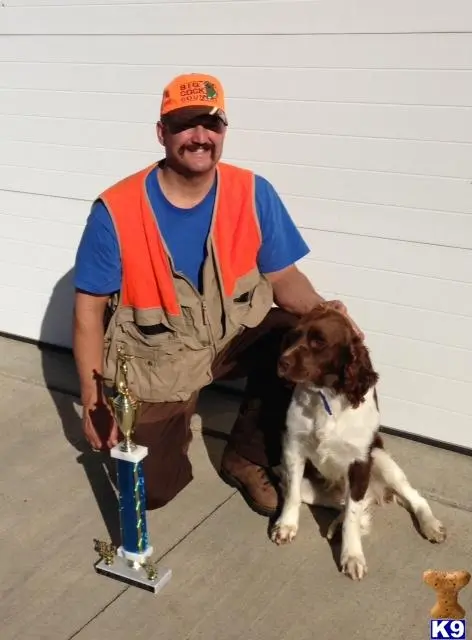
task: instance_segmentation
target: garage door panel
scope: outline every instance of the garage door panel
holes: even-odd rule
[[[402,173],[409,173],[414,169],[415,173],[429,176],[460,177],[468,178],[472,161],[472,145],[435,142],[390,141],[340,136],[326,136],[264,132],[230,131],[225,142],[224,157],[243,162],[247,157],[250,148],[253,161],[265,163],[280,162],[293,165]],[[130,144],[117,149],[99,145],[88,146],[84,140],[73,146],[62,144],[55,145],[46,143],[6,140],[0,149],[0,164],[28,165],[32,163],[39,168],[59,168],[65,166],[74,171],[83,171],[88,168],[91,174],[101,170],[101,165],[113,166],[125,172],[141,165],[145,166],[154,155],[162,152],[151,126],[140,126],[142,133],[148,137],[143,148],[136,144],[136,139],[129,140]],[[280,148],[284,150],[282,158],[280,154]]]
[[[411,105],[354,103],[305,101],[301,99],[297,101],[271,100],[256,100],[251,95],[248,99],[228,100],[229,113],[232,127],[245,128],[252,130],[268,130],[284,132],[330,134],[403,139],[472,142],[472,133],[469,126],[472,108],[468,107],[448,107],[426,106],[421,102]]]
[[[422,243],[407,242],[402,240],[376,238],[344,233],[336,233],[306,229],[301,232],[311,249],[311,258],[316,260],[397,272],[459,282],[472,283],[472,251],[450,247],[440,247]]]
[[[0,134],[6,141],[18,141],[71,146],[82,146],[90,148],[129,149],[134,150],[161,152],[155,133],[155,125],[138,123],[127,123],[105,122],[97,120],[90,121],[64,118],[24,118],[12,116],[0,116]]]
[[[407,241],[468,249],[472,249],[472,216],[468,214],[445,212],[380,205],[359,203],[292,196],[285,196],[284,200],[297,226],[306,234],[310,229],[328,232],[370,236],[376,238],[402,239]]]
[[[469,125],[471,114],[470,107],[445,108],[416,105],[389,105],[275,100],[262,100],[250,97],[226,100],[231,130],[268,131],[287,133],[305,133],[323,135],[336,135],[390,139],[407,139],[465,143],[472,142],[472,131]],[[154,136],[147,133],[143,138],[139,138],[139,127],[133,127],[131,135],[132,144],[128,143],[129,123],[139,123],[153,126],[158,118],[160,100],[158,95],[86,93],[75,91],[17,90],[0,88],[0,114],[20,114],[29,118],[17,118],[13,131],[7,127],[5,133],[9,139],[24,139],[38,118],[31,123],[32,117],[84,120],[78,127],[85,130],[93,126],[98,139],[95,145],[113,148],[125,147],[147,149],[148,144],[153,142]],[[52,131],[52,137],[46,136],[40,130],[35,138],[25,138],[45,142],[53,142],[57,139]],[[106,145],[102,141],[102,130],[112,128],[115,134]],[[87,120],[102,121],[101,126],[90,124]],[[53,126],[66,126],[55,119]],[[47,122],[41,120],[44,126],[48,126]]]
[[[382,367],[386,364],[399,369],[405,369],[415,373],[422,373],[433,376],[455,380],[459,382],[472,383],[472,368],[470,364],[472,360],[472,351],[467,349],[461,349],[423,341],[420,331],[416,339],[409,339],[374,331],[366,333],[366,341],[371,352],[376,366]]]
[[[472,448],[472,433],[470,429],[470,416],[455,412],[452,406],[446,410],[431,406],[392,398],[384,394],[380,398],[382,425],[398,425],[401,430],[408,433],[447,443],[452,443],[470,449]]]
[[[266,177],[282,195],[297,195],[372,204],[378,203],[399,206],[449,211],[463,213],[469,210],[468,198],[470,190],[470,183],[464,180],[442,179],[405,175],[304,167],[278,164],[260,163],[252,161],[242,162],[234,161],[235,164],[249,168]],[[50,172],[30,169],[27,182],[24,178],[24,170],[20,167],[7,167],[1,167],[0,189],[15,190],[84,199],[93,198],[97,192],[95,185],[109,186],[106,176],[73,174],[60,171]],[[120,179],[124,173],[111,169],[107,175],[112,179]],[[42,174],[42,186],[36,186],[35,174]],[[64,180],[71,188],[69,192],[61,187]],[[233,162],[232,158],[225,158],[227,162]]]
[[[60,222],[46,219],[26,217],[12,214],[0,214],[0,226],[2,230],[0,258],[5,261],[4,251],[7,251],[12,257],[17,253],[23,254],[25,260],[31,260],[37,253],[29,253],[38,251],[43,257],[46,267],[49,263],[47,255],[56,256],[56,251],[75,251],[82,233],[83,226],[71,224],[64,221]],[[63,204],[63,212],[67,205]],[[24,243],[22,249],[19,243]]]
[[[390,365],[383,364],[379,369],[380,374],[379,391],[381,396],[385,390],[386,395],[408,402],[414,402],[447,411],[453,411],[466,416],[472,417],[472,408],[470,402],[470,383],[449,379],[445,377],[433,376],[394,367]]]
[[[89,211],[89,204],[78,200],[58,198],[48,195],[38,195],[19,192],[0,190],[0,214],[7,215],[19,220],[19,225],[22,225],[22,218],[32,222],[32,224],[45,225],[45,229],[50,224],[58,223],[62,232],[60,236],[51,238],[52,243],[58,241],[62,246],[64,238],[67,242],[67,236],[78,232],[76,228],[82,229]],[[3,228],[9,228],[9,237],[19,237],[11,234],[15,232],[10,221],[10,225]],[[9,224],[6,220],[5,225]]]
[[[2,312],[2,333],[9,334],[15,336],[27,336],[34,340],[40,340],[41,332],[41,323],[38,318],[38,316],[34,316],[28,311],[23,312],[18,309],[0,309],[1,314]],[[58,346],[65,346],[54,341],[54,344],[58,344]],[[55,333],[54,337],[56,338],[57,334]]]
[[[472,317],[472,288],[470,284],[427,278],[397,273],[324,262],[305,258],[300,261],[300,266],[307,275],[320,290],[325,290],[335,293],[338,297],[347,296],[363,298],[402,305],[415,308],[442,312],[446,314],[450,312],[468,317]]]
[[[96,175],[73,173],[62,171],[44,171],[30,168],[7,166],[0,166],[0,190],[11,190],[20,192],[55,196],[63,198],[73,198],[86,201],[90,201],[94,198],[112,183],[123,177],[122,175]]]
[[[432,311],[428,309],[416,308],[395,303],[392,300],[388,302],[362,297],[356,297],[346,294],[342,298],[352,316],[367,334],[378,333],[414,340],[420,340],[426,343],[433,343],[447,347],[452,347],[472,351],[472,333],[470,329],[470,317],[458,315],[453,308],[446,312]],[[328,299],[333,299],[339,296],[339,292],[335,292],[323,289],[323,295]],[[316,277],[312,277],[314,284],[318,287]],[[366,296],[370,293],[366,291]]]
[[[258,66],[301,68],[349,68],[470,69],[469,39],[467,34],[453,33],[402,34],[398,33],[388,36],[377,34],[352,35],[348,34],[218,35],[183,35],[167,34],[166,39],[166,48],[172,51],[172,64],[177,65],[188,65],[188,51],[192,50],[192,62],[195,67],[213,67],[215,63],[215,50],[218,50],[218,64],[223,67],[229,66],[250,67],[257,61]],[[149,64],[156,61],[156,53],[162,49],[162,39],[155,35],[132,35],[124,34],[108,38],[105,47],[101,36],[77,35],[73,37],[58,35],[51,39],[33,35],[0,39],[0,61],[11,62],[55,62],[119,64]]]
[[[72,269],[74,264],[74,257],[72,253],[56,252],[56,261],[50,263],[50,267],[37,267],[32,264],[16,263],[13,269],[10,263],[0,260],[0,286],[4,286],[23,291],[34,291],[39,294],[46,295],[51,293],[61,277]]]
[[[370,204],[379,204],[466,213],[471,211],[469,198],[472,191],[470,181],[450,178],[436,178],[413,175],[306,167],[283,164],[248,161],[244,163],[238,163],[266,176],[282,194],[348,201]]]
[[[459,32],[472,30],[472,8],[463,0],[451,0],[447,3],[432,3],[428,0],[417,0],[413,6],[409,0],[398,0],[393,4],[381,4],[374,0],[363,0],[353,5],[345,4],[341,11],[337,3],[317,2],[282,2],[272,1],[260,3],[233,2],[230,11],[227,3],[187,3],[184,12],[180,3],[139,4],[116,5],[110,12],[110,5],[104,4],[89,6],[10,6],[3,9],[4,19],[0,26],[0,33],[45,34],[57,33],[80,34],[163,33],[201,34],[268,33],[306,33],[308,23],[316,33],[348,33],[445,32]]]
[[[361,69],[323,69],[309,68],[301,69],[215,66],[207,70],[220,78],[224,85],[227,98],[244,98],[256,95],[259,99],[272,100],[293,100],[303,86],[303,101],[370,102],[379,103],[466,106],[472,102],[472,86],[469,81],[470,73],[466,69],[446,73],[437,70]],[[20,63],[2,62],[0,66],[1,86],[10,88],[67,91],[153,94],[153,87],[163,87],[173,77],[185,71],[184,67],[165,65],[112,65],[59,63]]]
[[[62,269],[66,270],[74,264],[77,243],[80,238],[79,236],[74,248],[69,249],[42,243],[32,241],[33,236],[29,236],[29,241],[4,238],[0,238],[0,268],[6,269],[9,264],[12,269],[16,270],[32,264],[35,265],[33,270],[53,270]],[[7,273],[7,282],[12,282],[11,278]]]
[[[53,6],[62,7],[73,6],[77,5],[77,0],[9,0],[8,4],[12,7],[39,7],[44,6],[55,7]],[[113,7],[116,5],[129,5],[131,0],[100,0],[101,5]],[[158,0],[159,5],[164,5],[167,3],[179,3],[179,2],[187,4],[189,0]],[[81,0],[81,5],[84,7],[92,7],[97,4],[97,0]],[[136,5],[149,4],[149,0],[133,0],[133,4]],[[257,2],[261,0],[235,0],[238,2]],[[197,0],[201,3],[208,2],[215,2],[215,0]]]
[[[41,341],[70,349],[72,342],[72,306],[70,302],[70,294],[58,296],[54,301],[54,307],[51,307],[49,295],[39,295],[35,292],[27,290],[23,291],[22,296],[18,295],[18,291],[0,284],[0,294],[2,302],[0,304],[0,316],[2,320],[2,332],[17,336],[25,336],[32,340]]]
[[[106,149],[77,146],[37,144],[21,142],[6,141],[0,150],[0,165],[10,164],[20,167],[29,167],[49,171],[61,170],[73,173],[113,175],[128,175],[154,163],[162,154],[156,140],[154,153],[122,149]]]
[[[153,95],[84,93],[77,91],[64,91],[58,92],[51,90],[8,89],[0,88],[0,115],[23,116],[36,122],[38,118],[51,120],[54,124],[56,119],[75,120],[81,120],[79,127],[84,128],[91,125],[87,121],[103,121],[105,126],[110,123],[116,123],[115,146],[120,146],[121,131],[127,128],[119,125],[121,120],[125,125],[141,123],[148,125],[156,124],[159,114],[160,101],[158,97]],[[38,141],[47,142],[54,142],[51,138],[42,136]]]
[[[244,161],[248,156],[248,149],[251,149],[251,159],[260,162],[281,162],[285,164],[382,172],[409,173],[431,176],[461,178],[470,178],[470,167],[472,163],[472,144],[456,144],[437,142],[388,140],[345,136],[308,135],[271,132],[263,132],[229,131],[225,145],[225,156]]]
[[[18,290],[13,286],[8,283],[0,283],[0,308],[5,312],[2,316],[2,331],[6,331],[3,327],[3,318],[10,316],[14,317],[17,312],[23,314],[30,314],[35,317],[41,319],[44,315],[51,292],[45,293],[34,289],[25,287],[21,289],[21,293],[26,295],[18,295]],[[59,275],[57,275],[57,280],[59,280]]]

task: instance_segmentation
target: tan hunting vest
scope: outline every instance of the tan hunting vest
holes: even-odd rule
[[[155,164],[115,184],[99,196],[107,207],[115,226],[120,248],[122,267],[122,284],[120,294],[114,303],[105,333],[104,378],[106,386],[114,386],[117,372],[117,346],[121,346],[131,358],[128,364],[130,389],[140,401],[153,402],[186,400],[193,393],[212,382],[211,366],[215,357],[243,328],[258,326],[274,303],[271,284],[257,269],[257,255],[262,242],[255,203],[255,181],[253,172],[220,162],[217,168],[217,193],[207,245],[207,255],[203,272],[203,295],[199,293],[189,281],[175,271],[158,224],[159,211],[155,216],[148,199],[145,186],[147,175],[158,168]]]

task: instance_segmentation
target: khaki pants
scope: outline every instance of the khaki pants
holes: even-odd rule
[[[276,367],[284,333],[295,323],[295,316],[277,308],[273,308],[258,327],[246,330],[238,336],[218,355],[213,364],[214,379],[246,377],[247,382],[243,399],[229,438],[229,446],[242,456],[254,463],[263,466],[274,466],[280,462],[281,446],[281,434],[285,424],[285,417],[291,395],[291,388],[277,376]],[[135,442],[149,447],[149,454],[144,461],[144,469],[148,509],[154,509],[165,505],[193,479],[191,464],[187,455],[192,436],[190,428],[190,420],[197,407],[198,392],[188,401],[150,404],[146,403],[142,405],[133,438]]]

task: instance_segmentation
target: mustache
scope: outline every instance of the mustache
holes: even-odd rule
[[[205,151],[213,151],[214,147],[214,145],[210,143],[204,143],[200,144],[198,143],[194,143],[192,144],[184,145],[180,147],[179,152],[181,156],[186,150],[192,152],[196,151],[200,149],[204,150]]]

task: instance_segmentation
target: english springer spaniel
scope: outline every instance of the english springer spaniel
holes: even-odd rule
[[[296,384],[286,420],[287,429],[284,435],[282,462],[282,486],[284,501],[280,515],[271,532],[271,540],[279,545],[292,541],[297,534],[301,503],[331,507],[341,511],[328,531],[328,539],[332,538],[337,526],[342,524],[341,570],[353,579],[362,579],[368,570],[360,538],[369,531],[373,505],[395,500],[413,513],[424,536],[432,542],[443,542],[446,537],[445,527],[433,514],[428,502],[411,486],[404,473],[384,448],[379,432],[380,419],[376,388],[378,374],[374,371],[368,350],[345,315],[328,304],[318,307],[301,319],[287,337],[278,365],[279,375]],[[306,474],[306,464],[312,469]]]

